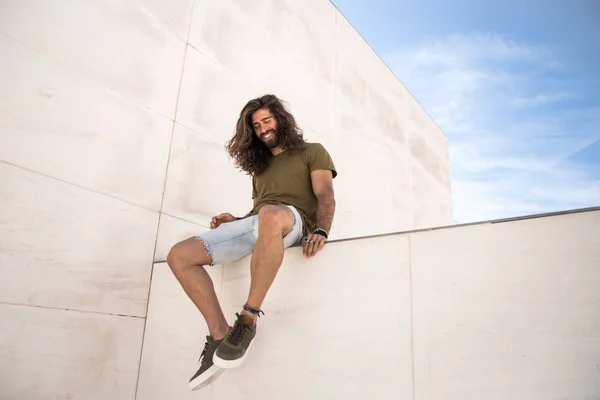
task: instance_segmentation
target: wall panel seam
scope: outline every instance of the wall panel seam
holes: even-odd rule
[[[135,203],[129,200],[125,199],[84,186],[80,184],[68,181],[64,179],[49,175],[39,171],[7,161],[0,159],[0,163],[5,164],[18,169],[22,170],[57,181],[67,185],[109,198],[137,207],[153,212],[157,212],[159,211],[150,207]]]
[[[414,339],[414,313],[413,290],[412,259],[412,235],[408,235],[408,250],[409,272],[409,283],[410,305],[410,312],[411,340],[410,339],[411,346],[411,364],[412,386],[412,396],[413,400],[416,400],[415,391],[416,391],[415,384],[415,362]]]
[[[172,127],[171,130],[171,137],[167,156],[167,160],[164,177],[162,193],[155,239],[153,256],[152,259],[153,261],[150,270],[150,278],[148,288],[148,293],[146,307],[146,316],[143,327],[138,366],[134,396],[134,400],[138,398],[139,382],[141,371],[147,322],[153,276],[156,254],[157,245],[165,194],[165,190],[168,177],[168,172],[173,141],[177,117],[179,103],[186,62],[189,43],[189,38],[193,21],[193,17],[196,1],[194,0],[191,11],[191,15],[185,46],[178,90]]]

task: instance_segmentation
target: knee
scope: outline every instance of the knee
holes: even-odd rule
[[[181,274],[193,268],[212,264],[212,259],[210,254],[202,241],[200,241],[194,238],[190,238],[174,245],[170,250],[167,256],[167,263],[177,277]]]
[[[171,269],[176,275],[187,267],[189,263],[185,255],[185,251],[180,244],[175,244],[170,250],[167,256],[167,263]]]
[[[258,214],[259,224],[263,227],[267,227],[271,231],[275,231],[282,230],[284,223],[284,215],[280,207],[268,205],[261,208]]]

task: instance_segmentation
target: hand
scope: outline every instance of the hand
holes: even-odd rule
[[[223,223],[233,222],[236,218],[232,215],[229,213],[223,213],[213,217],[210,224],[210,229],[215,229]]]
[[[327,240],[325,237],[319,234],[314,234],[314,233],[306,236],[303,240],[302,246],[303,248],[303,254],[306,258],[310,258],[316,255],[324,246]]]

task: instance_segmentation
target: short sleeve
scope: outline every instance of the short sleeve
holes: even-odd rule
[[[332,176],[334,179],[337,175],[337,171],[334,163],[329,153],[321,144],[315,143],[310,148],[307,152],[307,160],[309,171],[310,172],[317,170],[328,170],[332,171]]]
[[[253,177],[252,180],[252,199],[255,199],[257,196],[256,188],[255,183],[255,177]]]

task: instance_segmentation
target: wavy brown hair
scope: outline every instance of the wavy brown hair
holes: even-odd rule
[[[305,142],[302,131],[298,126],[294,117],[287,109],[282,101],[274,95],[270,94],[250,100],[241,111],[236,126],[235,134],[231,140],[227,142],[226,149],[237,167],[251,176],[259,175],[265,170],[273,154],[267,147],[256,135],[252,123],[252,117],[255,112],[261,109],[268,109],[274,116],[277,123],[277,132],[279,143],[282,149],[293,152],[304,148]]]

